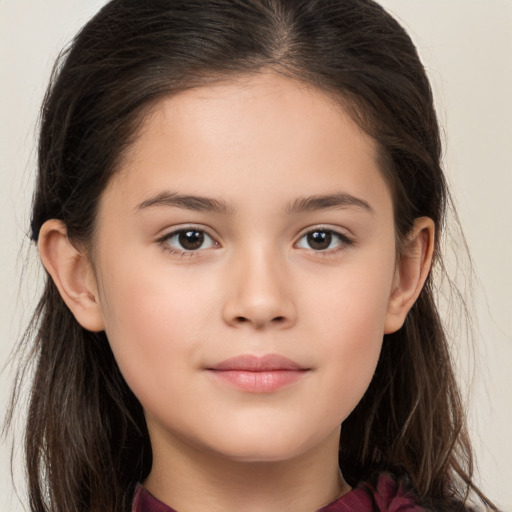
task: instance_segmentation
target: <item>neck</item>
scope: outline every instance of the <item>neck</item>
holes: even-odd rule
[[[204,452],[177,440],[162,446],[153,446],[153,467],[144,485],[156,498],[181,512],[203,510],[229,512],[243,510],[247,512],[311,512],[328,504],[350,490],[338,468],[338,448],[339,430],[323,445],[297,457],[282,461],[238,461],[229,459],[218,454]]]

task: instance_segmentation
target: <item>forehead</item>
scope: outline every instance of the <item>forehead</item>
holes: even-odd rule
[[[208,188],[227,194],[235,181],[255,194],[278,195],[303,188],[301,194],[325,194],[336,180],[341,187],[366,189],[387,188],[378,167],[376,143],[352,119],[342,106],[342,102],[312,86],[271,72],[266,72],[188,90],[159,100],[148,112],[111,185],[129,189],[143,201],[148,192],[158,193],[162,187],[170,187],[174,190],[203,193]]]

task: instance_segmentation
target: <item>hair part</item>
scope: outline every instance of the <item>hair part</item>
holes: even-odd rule
[[[112,0],[82,29],[57,63],[42,108],[38,156],[39,166],[31,226],[34,242],[44,221],[54,218],[64,221],[70,238],[91,248],[100,196],[135,138],[148,110],[161,98],[194,87],[272,69],[331,94],[378,144],[380,166],[392,192],[398,248],[412,228],[414,219],[424,215],[434,220],[438,234],[442,230],[448,193],[440,163],[441,145],[430,85],[412,41],[400,25],[377,4],[369,0]],[[142,408],[121,375],[104,333],[90,333],[78,324],[62,300],[50,277],[33,319],[36,331],[32,353],[36,369],[31,394],[26,435],[26,451],[31,511],[63,512],[70,510],[111,511],[128,510],[136,483],[146,477],[151,467],[151,449]],[[495,509],[473,483],[471,447],[445,335],[434,300],[431,275],[401,330],[385,337],[376,373],[363,399],[342,426],[339,457],[344,476],[353,484],[385,469],[407,478],[422,502],[436,511],[464,510],[469,492],[475,492],[488,507]],[[435,259],[440,263],[439,244],[436,240]]]

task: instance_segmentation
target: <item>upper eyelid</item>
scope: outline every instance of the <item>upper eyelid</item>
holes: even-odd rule
[[[157,241],[161,242],[180,232],[185,231],[188,229],[195,229],[203,232],[210,237],[219,246],[221,246],[220,237],[217,235],[215,230],[209,226],[202,224],[195,224],[191,223],[171,227],[166,230],[162,230],[163,232],[161,235],[157,236]],[[297,236],[294,245],[303,237],[309,233],[315,231],[328,231],[343,238],[348,240],[352,243],[354,243],[354,237],[347,228],[336,227],[323,224],[309,226],[301,230]]]
[[[180,232],[189,230],[194,229],[198,231],[202,231],[218,243],[219,242],[219,238],[216,234],[212,233],[213,229],[208,226],[195,224],[190,223],[176,226],[162,230],[162,234],[157,236],[157,241],[161,241],[166,239]]]
[[[353,236],[348,229],[339,227],[335,227],[327,225],[314,225],[305,229],[301,230],[297,236],[298,240],[309,233],[316,231],[328,231],[340,236],[340,237],[348,239],[353,240]]]

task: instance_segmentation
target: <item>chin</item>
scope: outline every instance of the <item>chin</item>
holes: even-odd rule
[[[241,447],[235,450],[225,450],[219,454],[225,458],[236,462],[245,463],[271,463],[282,462],[294,459],[301,455],[301,450],[293,450],[283,447],[275,447],[274,444],[271,448],[267,446],[266,447],[258,448],[253,446]]]
[[[303,430],[296,428],[293,436],[283,430],[276,432],[270,432],[256,429],[238,433],[232,432],[229,438],[219,439],[213,444],[215,447],[212,451],[228,459],[239,462],[255,463],[278,462],[294,459],[311,450],[322,441],[307,436]]]

